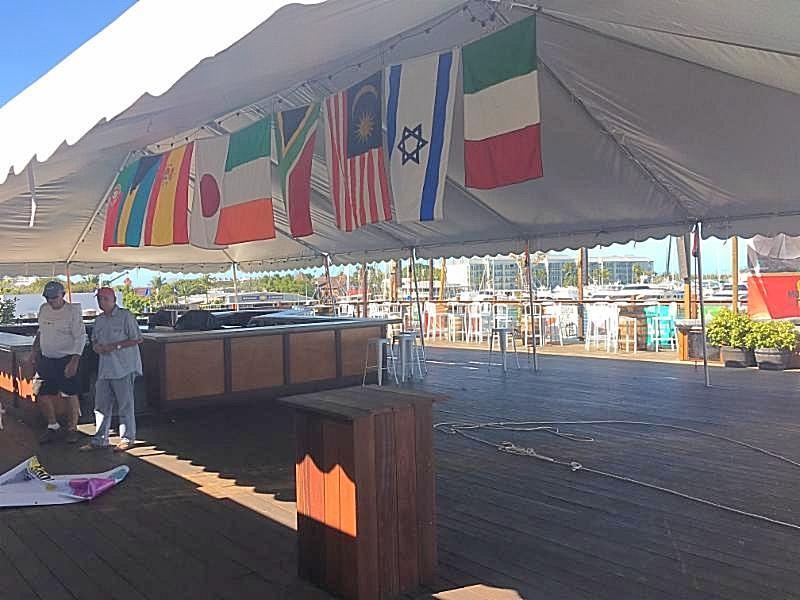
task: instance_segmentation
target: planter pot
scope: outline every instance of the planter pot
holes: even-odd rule
[[[734,367],[738,368],[743,367],[751,367],[756,365],[754,353],[751,349],[737,347],[721,346],[720,348],[722,361],[726,367]]]
[[[785,370],[788,366],[792,353],[786,350],[781,350],[770,348],[764,349],[760,348],[755,350],[755,358],[758,364],[758,369],[769,370]]]

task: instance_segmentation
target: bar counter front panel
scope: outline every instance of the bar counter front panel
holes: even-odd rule
[[[384,337],[390,321],[370,319],[294,318],[287,325],[276,319],[266,326],[205,331],[177,331],[167,328],[143,332],[144,341],[141,347],[144,376],[142,383],[137,382],[137,411],[162,411],[265,399],[317,390],[353,385],[361,382],[369,338]],[[33,337],[0,333],[0,399],[6,405],[37,413],[34,406],[30,381],[22,377],[21,366],[30,351]],[[88,411],[94,401],[90,382],[83,399]],[[376,365],[375,346],[369,349],[369,364]],[[374,367],[367,378],[374,383],[376,375]],[[93,382],[96,363],[87,377]]]
[[[149,407],[162,411],[277,397],[319,389],[349,386],[361,382],[369,338],[385,337],[387,321],[375,320],[334,320],[326,319],[303,323],[199,332],[149,331],[143,334],[142,360]],[[372,366],[376,363],[375,348],[371,347],[367,359]],[[368,379],[374,382],[376,375],[373,368]]]

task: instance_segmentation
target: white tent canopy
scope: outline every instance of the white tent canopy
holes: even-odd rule
[[[325,254],[338,263],[406,256],[413,246],[420,256],[452,256],[521,251],[529,240],[532,249],[559,249],[679,234],[701,219],[705,236],[800,233],[800,14],[793,0],[686,2],[682,0],[543,0],[538,3],[446,0],[331,0],[319,3],[178,1],[143,0],[0,111],[0,273],[60,273],[68,261],[73,273],[143,266],[172,271],[214,271],[236,262],[246,271],[320,265]],[[544,178],[488,192],[464,189],[461,106],[457,103],[442,222],[374,225],[349,234],[335,229],[321,139],[315,155],[312,208],[317,234],[292,240],[281,201],[276,203],[277,239],[212,251],[187,246],[102,250],[103,197],[129,152],[163,150],[173,143],[235,129],[271,110],[302,104],[349,85],[382,66],[473,40],[537,10]],[[30,181],[35,183],[36,212],[32,228]]]

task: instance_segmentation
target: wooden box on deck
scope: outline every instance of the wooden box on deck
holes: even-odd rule
[[[365,600],[390,598],[432,581],[436,565],[435,501],[433,453],[432,396],[373,387],[328,391],[290,398],[280,401],[296,409],[296,481],[298,524],[298,571],[300,576],[343,598]]]

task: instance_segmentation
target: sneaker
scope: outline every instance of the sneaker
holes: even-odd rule
[[[79,431],[73,430],[68,432],[67,433],[65,439],[68,444],[72,444],[76,443],[80,440],[80,436]]]
[[[61,434],[60,430],[57,430],[48,428],[42,436],[40,437],[39,442],[41,444],[48,444],[54,442],[58,440]]]
[[[115,446],[114,447],[114,452],[125,452],[129,450],[132,446],[132,443],[127,441],[121,441]]]
[[[104,450],[108,449],[108,446],[102,446],[96,445],[92,443],[88,443],[79,447],[78,450],[81,452],[89,452],[99,450]]]

